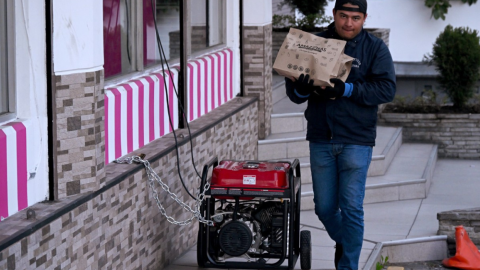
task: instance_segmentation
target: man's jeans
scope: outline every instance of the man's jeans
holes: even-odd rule
[[[315,212],[325,227],[329,235],[335,242],[343,245],[343,255],[339,263],[338,269],[358,269],[359,258],[362,246],[364,230],[364,219],[363,202],[365,194],[365,187],[368,168],[370,164],[372,155],[372,146],[367,146],[344,144],[316,143],[310,142],[310,160],[314,194]]]

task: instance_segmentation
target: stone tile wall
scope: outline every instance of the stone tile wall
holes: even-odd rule
[[[31,207],[37,212],[37,220],[30,221],[25,219],[25,210],[0,223],[0,269],[162,269],[189,248],[196,242],[198,224],[195,222],[187,226],[181,226],[170,224],[158,209],[147,183],[147,178],[142,165],[111,163],[105,167],[107,182],[103,188],[90,194],[69,196],[57,202],[41,203]],[[257,119],[258,111],[258,100],[251,98],[236,98],[225,105],[191,123],[190,127],[193,135],[193,153],[197,170],[201,173],[202,166],[214,156],[223,159],[254,159],[257,155],[258,125]],[[192,201],[183,188],[178,176],[176,165],[176,155],[173,146],[173,134],[169,134],[132,153],[135,154],[144,153],[154,169],[161,178],[180,199],[192,205]],[[179,148],[180,170],[190,191],[197,190],[199,181],[191,164],[190,143],[185,139],[180,139]],[[185,220],[190,216],[157,185],[159,196],[167,213],[177,220]],[[2,241],[16,233],[18,226],[31,228],[32,233],[2,250]],[[60,212],[65,209],[61,215],[54,216],[47,224],[40,223],[47,217]],[[188,135],[187,130],[178,130],[177,135]]]
[[[243,39],[244,45],[244,92],[245,96],[255,96],[259,98],[259,139],[265,139],[271,132],[271,116],[273,108],[272,93],[272,24],[261,26],[244,26]]]
[[[56,166],[58,193],[57,200],[69,196],[96,190],[105,183],[104,160],[104,79],[104,70],[99,71],[58,76],[55,77],[56,87],[55,97],[56,101]]]
[[[449,252],[451,256],[454,256],[456,252],[456,246],[455,227],[462,225],[465,229],[473,243],[480,249],[480,208],[475,208],[473,209],[447,211],[436,214],[439,221],[439,226],[438,235],[447,235],[447,240]]]
[[[438,156],[444,158],[480,159],[480,114],[419,114],[397,113],[379,113],[378,124],[388,126],[403,127],[403,140],[407,142],[421,142],[438,144]]]
[[[272,67],[277,57],[279,50],[285,39],[288,33],[287,31],[273,31],[272,34]],[[273,70],[274,73],[277,74],[277,73]]]

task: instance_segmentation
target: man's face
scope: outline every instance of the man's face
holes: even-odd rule
[[[346,40],[350,40],[359,34],[368,15],[360,12],[356,12],[340,10],[337,10],[333,9],[335,28],[340,37]],[[358,8],[358,6],[348,3],[343,6],[345,7]]]

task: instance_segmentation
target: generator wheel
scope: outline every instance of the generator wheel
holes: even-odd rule
[[[311,269],[312,252],[311,243],[311,232],[307,230],[303,230],[300,234],[300,265],[302,270],[307,270]]]
[[[205,268],[205,265],[206,255],[204,251],[204,249],[200,242],[200,234],[202,233],[201,226],[202,226],[200,223],[197,239],[197,263],[200,269],[201,268]]]

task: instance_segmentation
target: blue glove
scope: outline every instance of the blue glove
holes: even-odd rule
[[[345,83],[341,80],[336,78],[330,79],[330,83],[334,83],[334,87],[327,87],[324,89],[316,91],[319,95],[325,98],[331,98],[329,99],[337,98],[345,96],[346,97],[350,97],[351,94],[353,90],[353,84],[349,83]]]
[[[306,98],[312,93],[315,88],[313,85],[314,81],[310,79],[309,75],[307,74],[308,75],[301,74],[298,79],[294,82],[287,78],[287,84],[289,80],[292,83],[294,88],[297,95],[298,96],[302,98]]]

